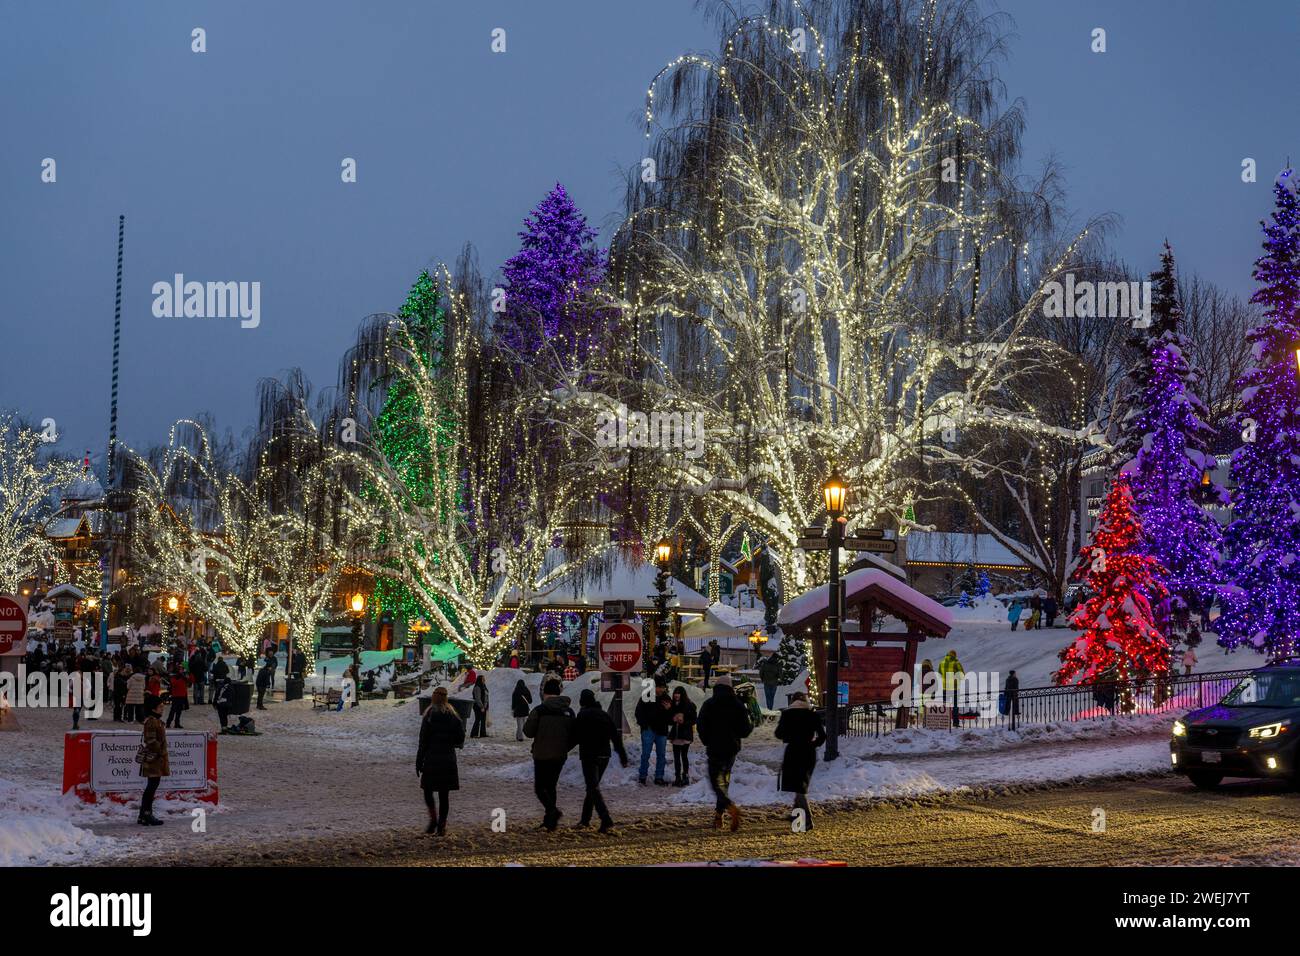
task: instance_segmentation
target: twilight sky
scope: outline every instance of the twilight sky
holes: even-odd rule
[[[206,410],[239,433],[253,420],[256,380],[301,365],[318,388],[334,384],[337,362],[365,314],[398,308],[419,269],[454,259],[467,240],[489,275],[514,251],[522,218],[556,181],[562,181],[604,237],[612,231],[621,203],[620,170],[640,160],[644,87],[662,65],[682,52],[714,50],[713,33],[692,0],[383,0],[188,0],[52,0],[40,3],[8,1],[0,9],[0,286],[3,290],[0,407],[59,422],[63,451],[102,456],[106,438],[117,215],[127,215],[120,435],[136,448],[163,441],[172,420]],[[1141,0],[1000,0],[1015,25],[1003,74],[1009,96],[1027,101],[1026,160],[1032,167],[1051,152],[1066,165],[1071,206],[1080,218],[1110,211],[1123,218],[1113,248],[1141,272],[1153,268],[1162,238],[1172,240],[1181,265],[1246,296],[1259,247],[1258,220],[1271,209],[1271,182],[1288,155],[1300,162],[1300,111],[1294,90],[1300,7],[1294,0]],[[155,319],[151,286],[179,272],[197,281],[261,281],[261,324],[246,330],[234,319]],[[1258,160],[1259,182],[1241,183],[1242,158]],[[339,181],[343,157],[357,159],[358,183]],[[1092,28],[1106,28],[1108,52],[1089,51]],[[206,29],[207,53],[190,51],[194,27]],[[491,30],[506,29],[507,51],[491,53]],[[57,161],[57,183],[40,181],[44,158]]]

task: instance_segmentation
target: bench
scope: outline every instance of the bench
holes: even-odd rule
[[[332,688],[322,692],[313,692],[312,697],[313,705],[313,709],[322,708],[330,710],[337,710],[342,699],[342,693],[340,689]]]

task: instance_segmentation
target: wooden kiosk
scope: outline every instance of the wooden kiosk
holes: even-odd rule
[[[952,627],[951,611],[886,571],[870,566],[849,572],[840,580],[845,594],[843,627],[850,664],[839,668],[839,679],[849,685],[849,705],[890,701],[894,677],[897,672],[914,673],[918,645],[929,638],[945,638]],[[829,585],[824,584],[794,598],[782,608],[777,621],[785,633],[810,641],[818,689],[826,693],[826,638],[824,626],[828,613]],[[875,614],[882,613],[901,621],[906,630],[873,631]]]

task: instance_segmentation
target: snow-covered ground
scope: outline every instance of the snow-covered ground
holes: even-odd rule
[[[0,738],[0,865],[132,860],[164,844],[174,849],[213,839],[244,848],[256,860],[261,845],[284,839],[417,826],[424,813],[414,763],[419,721],[417,701],[367,701],[338,713],[313,710],[309,700],[286,703],[275,697],[264,712],[255,712],[261,737],[219,737],[220,809],[207,815],[205,832],[194,831],[190,804],[160,801],[158,807],[169,825],[145,830],[134,825],[135,806],[89,807],[60,797],[63,734],[70,724],[67,710],[18,711],[19,729]],[[968,789],[994,789],[1102,777],[1160,773],[1168,767],[1168,715],[1006,729],[895,732],[879,738],[844,738],[839,761],[818,765],[810,794],[813,800],[904,797]],[[509,696],[521,676],[539,700],[540,675],[498,669],[487,673],[492,719],[489,739],[468,740],[459,760],[462,789],[452,797],[452,826],[486,826],[497,807],[532,826],[539,814],[533,791],[529,742],[516,742]],[[937,661],[952,646],[968,671],[1018,669],[1023,687],[1047,684],[1059,650],[1071,636],[1067,628],[1012,633],[1006,624],[959,621],[949,639],[923,643],[920,655]],[[692,748],[692,784],[686,789],[637,785],[638,741],[635,735],[627,739],[631,767],[610,766],[604,786],[615,818],[666,809],[691,810],[712,805],[700,748]],[[742,804],[786,803],[775,786],[781,751],[769,721],[746,741],[733,775],[732,795]],[[1207,638],[1198,670],[1229,669],[1259,663],[1246,654],[1225,655]],[[578,761],[571,758],[562,777],[561,807],[575,817],[583,791]],[[217,730],[216,716],[208,706],[195,706],[184,716],[185,729]],[[565,689],[575,704],[580,690],[599,681],[591,672]],[[705,693],[691,686],[691,698],[702,702]],[[122,726],[84,721],[83,728]],[[624,695],[629,713],[637,695]],[[468,695],[456,682],[453,696]]]

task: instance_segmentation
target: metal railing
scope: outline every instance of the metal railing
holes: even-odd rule
[[[948,707],[945,727],[956,730],[999,727],[1013,729],[1026,725],[1180,713],[1215,704],[1256,668],[1250,668],[1161,678],[1021,689],[1013,702],[1007,700],[1001,691],[972,692],[968,684],[927,699],[922,706],[897,707],[887,701],[855,704],[841,710],[841,736],[879,736],[893,730],[922,726],[939,727],[937,707]],[[899,711],[906,711],[901,721]]]

